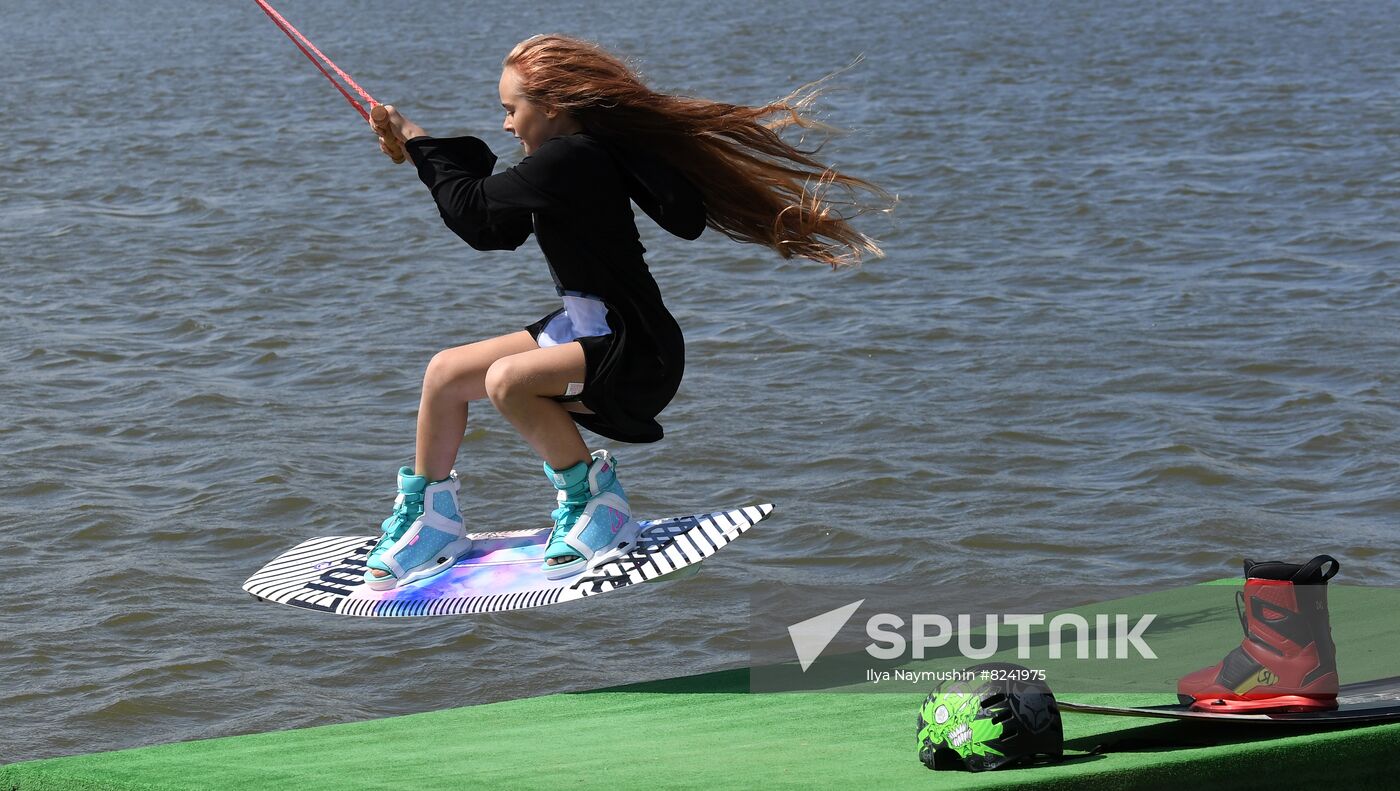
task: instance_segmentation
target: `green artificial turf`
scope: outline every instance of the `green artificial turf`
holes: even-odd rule
[[[1321,785],[1350,788],[1387,787],[1394,779],[1389,764],[1400,749],[1400,723],[1331,730],[1268,726],[1222,726],[1065,712],[1064,725],[1069,761],[979,774],[927,770],[917,759],[914,718],[926,690],[751,693],[749,668],[588,692],[545,696],[356,723],[205,740],[26,762],[0,767],[0,791],[193,791],[197,789],[324,791],[391,789],[720,788],[1037,788],[1269,788]],[[1393,675],[1395,631],[1394,602],[1397,591],[1334,589],[1332,609],[1344,682]],[[1060,698],[1112,706],[1174,703],[1170,695],[1111,691],[1061,694]],[[1216,659],[1240,639],[1237,625],[1205,636]],[[1162,593],[1162,601],[1122,600],[1141,611],[1167,612],[1179,591]],[[1189,629],[1166,630],[1154,645],[1169,654],[1175,641],[1201,639]],[[1100,744],[1110,745],[1106,754],[1086,754]],[[1230,592],[1215,593],[1228,608]]]

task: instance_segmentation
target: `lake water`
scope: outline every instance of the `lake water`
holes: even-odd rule
[[[8,567],[0,582],[0,762],[353,720],[746,665],[749,594],[775,584],[947,586],[992,591],[1008,580],[1058,591],[1086,582],[1159,588],[1238,573],[1241,556],[1301,561],[1323,551],[1342,559],[1340,582],[1396,585],[1400,444],[1400,107],[1396,87],[1400,34],[1395,3],[945,3],[881,0],[837,6],[807,2],[492,4],[280,1],[278,9],[369,90],[439,135],[476,133],[512,162],[495,90],[501,58],[518,39],[552,30],[593,38],[634,59],[655,88],[753,105],[864,58],[830,85],[821,117],[847,131],[823,150],[831,163],[900,194],[897,211],[862,222],[889,254],[855,271],[833,272],[707,234],[690,244],[643,223],[649,263],[688,339],[688,373],[657,445],[612,447],[639,516],[663,516],[771,500],[778,512],[690,580],[539,611],[408,621],[344,619],[255,602],[238,587],[263,562],[312,534],[372,533],[391,508],[395,470],[411,460],[421,370],[438,349],[516,330],[556,303],[539,249],[477,254],[446,230],[412,170],[388,164],[358,117],[251,2],[4,2],[0,130],[0,526]],[[537,460],[490,406],[476,407],[459,462],[466,517],[481,529],[543,525],[554,498]]]

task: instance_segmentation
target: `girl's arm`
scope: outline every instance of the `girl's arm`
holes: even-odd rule
[[[482,184],[490,179],[497,158],[482,141],[470,137],[440,139],[420,135],[406,142],[405,149],[416,165],[419,177],[432,193],[444,224],[476,250],[513,250],[525,242],[533,229],[530,210],[490,199]]]
[[[399,141],[417,168],[420,179],[430,188],[446,225],[476,249],[514,249],[524,242],[533,229],[532,212],[585,205],[600,174],[592,157],[565,138],[552,139],[517,165],[493,175],[496,158],[484,142],[474,137],[434,138],[386,104],[386,118],[374,128],[381,133],[381,149],[392,157],[392,148],[384,143]]]
[[[381,151],[397,164],[412,156],[420,177],[432,192],[445,224],[472,247],[479,250],[516,249],[527,239],[532,229],[530,217],[494,217],[486,210],[474,210],[462,200],[461,188],[490,175],[495,163],[495,156],[482,144],[477,148],[454,145],[455,140],[440,141],[429,137],[424,129],[406,118],[390,104],[374,107],[371,116],[371,125],[378,136]],[[414,146],[407,145],[410,140],[415,142]]]

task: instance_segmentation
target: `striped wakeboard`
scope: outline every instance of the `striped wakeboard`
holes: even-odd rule
[[[556,604],[661,579],[676,579],[697,572],[699,564],[773,512],[773,505],[766,504],[719,512],[641,522],[639,546],[631,552],[592,571],[552,581],[539,570],[550,528],[472,534],[473,549],[450,569],[434,577],[393,590],[375,591],[362,584],[366,558],[379,536],[338,536],[311,538],[273,559],[243,583],[242,588],[258,599],[337,614],[368,617],[404,617],[497,612]]]

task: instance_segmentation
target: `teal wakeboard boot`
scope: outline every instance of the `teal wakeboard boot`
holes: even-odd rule
[[[459,478],[454,470],[445,480],[429,483],[425,477],[413,474],[411,468],[403,467],[398,474],[398,493],[393,514],[381,524],[382,535],[367,557],[364,583],[374,590],[389,590],[434,576],[446,570],[470,550],[472,543],[466,534],[458,503]]]
[[[562,579],[599,566],[632,551],[638,544],[639,525],[631,516],[630,507],[622,487],[617,479],[615,461],[606,450],[593,452],[591,459],[558,472],[545,463],[544,471],[558,491],[558,507],[552,513],[554,526],[547,544],[541,569],[549,579]]]

